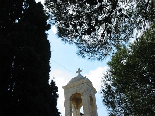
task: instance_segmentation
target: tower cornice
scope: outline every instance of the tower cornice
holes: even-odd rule
[[[82,84],[87,84],[91,89],[94,93],[97,93],[96,89],[93,87],[92,82],[87,78],[83,78],[85,79],[82,79],[78,81],[72,83],[68,83],[67,85],[62,87],[63,89],[67,89],[72,88],[78,86]],[[76,76],[75,78],[77,78]]]

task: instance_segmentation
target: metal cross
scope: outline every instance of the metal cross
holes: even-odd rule
[[[78,71],[75,72],[78,73],[79,76],[81,71],[82,72],[83,71],[79,69],[81,68],[78,68]]]

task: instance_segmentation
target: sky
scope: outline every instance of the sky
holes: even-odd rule
[[[76,54],[77,50],[78,50],[75,45],[71,45],[63,43],[60,37],[59,39],[56,33],[57,33],[56,27],[54,26],[52,26],[50,30],[46,33],[48,33],[48,39],[50,42],[51,57],[50,62],[51,69],[50,74],[50,79],[52,79],[55,81],[57,88],[58,86],[58,91],[59,97],[57,103],[57,107],[61,113],[62,116],[65,116],[64,97],[64,91],[62,87],[63,86],[67,85],[68,82],[73,78],[77,76],[76,72],[78,69],[78,68],[82,69],[81,75],[82,73],[82,75],[87,77],[92,83],[97,92],[95,96],[96,96],[96,100],[97,110],[98,116],[108,116],[108,112],[105,105],[103,104],[102,99],[102,95],[100,92],[102,83],[101,82],[104,74],[108,69],[107,62],[110,61],[110,58],[107,58],[101,62],[102,61],[92,61],[85,58],[82,58]],[[131,43],[133,43],[135,39],[136,38],[132,38],[128,41]],[[44,1],[44,0],[36,0],[36,2],[39,2],[40,1],[43,5]],[[136,34],[133,35],[136,37]],[[137,36],[140,36],[140,32],[139,35]]]
[[[98,116],[108,116],[108,113],[102,101],[102,94],[100,94],[101,85],[101,81],[104,73],[105,73],[108,68],[108,66],[106,65],[109,59],[110,58],[108,58],[101,62],[102,61],[92,61],[85,58],[82,58],[76,54],[77,50],[78,50],[75,45],[71,45],[63,43],[60,38],[56,35],[56,30],[55,26],[52,26],[50,30],[46,33],[48,33],[48,39],[50,42],[51,48],[51,55],[50,64],[51,68],[50,75],[50,79],[52,79],[56,82],[56,86],[58,86],[58,91],[59,97],[57,103],[58,101],[58,105],[57,106],[62,116],[65,116],[64,97],[64,91],[62,87],[63,86],[67,85],[68,82],[73,78],[77,76],[76,72],[78,69],[78,68],[82,69],[81,75],[82,73],[82,75],[87,77],[92,83],[95,89],[97,90],[96,97],[97,110]],[[45,2],[43,1],[45,0],[36,0],[36,2],[41,1],[41,3]]]
[[[104,74],[108,68],[106,64],[108,60],[109,59],[102,61],[104,62],[96,61],[91,61],[87,59],[82,58],[76,54],[77,50],[76,46],[74,45],[65,44],[60,40],[62,39],[58,38],[54,31],[56,30],[52,28],[52,29],[48,31],[48,38],[50,42],[51,48],[51,54],[50,67],[51,65],[50,79],[54,79],[55,82],[58,87],[58,92],[59,96],[58,101],[58,108],[62,115],[63,116],[65,115],[64,100],[64,91],[62,87],[63,86],[67,85],[68,82],[73,78],[77,76],[76,71],[79,69],[77,68],[81,68],[82,70],[81,74],[84,76],[85,76],[92,82],[94,87],[97,91],[96,95],[96,102],[98,110],[97,109],[98,115],[99,116],[107,116],[108,114],[106,108],[102,102],[102,96],[100,93],[101,85],[101,81],[103,76],[103,72]]]

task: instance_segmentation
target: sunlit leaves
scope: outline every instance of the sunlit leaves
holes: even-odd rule
[[[50,13],[52,14],[51,17],[52,21],[54,18],[55,22],[54,24],[55,24],[58,29],[58,35],[63,41],[76,44],[78,48],[78,54],[84,57],[87,56],[91,59],[96,59],[101,60],[111,53],[115,46],[126,43],[133,35],[134,30],[142,29],[146,27],[146,23],[147,23],[154,20],[149,20],[147,19],[151,16],[149,15],[154,16],[153,10],[149,10],[150,8],[154,8],[150,5],[154,2],[141,1],[141,2],[133,0],[126,0],[128,1],[120,0],[69,0],[63,1],[59,0],[46,0],[46,4],[45,4]],[[144,13],[139,9],[146,9]],[[146,11],[148,15],[146,17]]]
[[[155,29],[153,24],[150,29],[145,32],[144,33],[141,37],[137,39],[134,43],[129,45],[128,47],[124,46],[118,46],[117,48],[117,52],[112,56],[112,60],[107,64],[111,67],[110,68],[106,75],[104,76],[103,81],[103,86],[102,90],[103,96],[103,101],[108,108],[111,114],[113,114],[117,116],[124,115],[132,115],[139,116],[137,115],[146,116],[155,115],[155,101],[154,103],[155,97],[155,75],[154,71],[155,61],[155,37],[154,39]]]

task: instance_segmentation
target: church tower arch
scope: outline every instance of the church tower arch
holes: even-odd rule
[[[79,68],[77,72],[78,74],[79,75],[75,77],[70,80],[66,86],[63,86],[65,98],[64,107],[65,105],[65,116],[72,116],[73,113],[73,116],[81,116],[80,111],[80,109],[83,105],[84,115],[82,116],[97,116],[97,110],[95,94],[96,94],[96,90],[93,86],[91,82],[88,78],[84,77],[80,74],[81,70]]]

